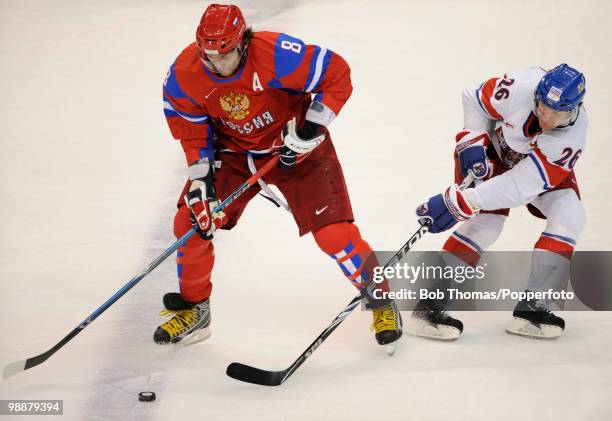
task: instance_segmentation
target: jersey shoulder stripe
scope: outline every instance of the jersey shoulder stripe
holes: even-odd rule
[[[271,56],[273,64],[273,75],[268,84],[272,88],[285,90],[292,94],[301,94],[315,91],[325,79],[326,73],[334,56],[333,52],[327,48],[316,45],[307,44],[302,40],[285,33],[265,32],[256,32],[252,44],[258,56],[264,58]]]
[[[314,53],[310,64],[308,78],[304,90],[306,92],[311,92],[316,89],[320,81],[324,77],[330,61],[333,52],[323,47],[314,46]]]
[[[494,89],[499,78],[491,78],[482,84],[476,91],[476,97],[480,106],[483,110],[490,118],[498,120],[504,119],[503,118],[494,107],[491,102],[491,97],[492,99]]]
[[[538,147],[536,147],[529,156],[529,157],[534,163],[544,183],[543,189],[549,190],[562,182],[571,172],[558,165],[551,163]]]
[[[208,114],[190,114],[183,112],[178,111],[171,103],[164,94],[163,106],[165,117],[180,117],[187,121],[197,124],[206,124],[208,121]]]
[[[171,96],[176,99],[180,99],[187,98],[187,96],[180,86],[176,78],[175,68],[176,62],[175,62],[169,67],[168,73],[164,82],[164,87],[167,93]]]

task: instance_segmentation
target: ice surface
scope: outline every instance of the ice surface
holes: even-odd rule
[[[356,310],[285,385],[273,389],[238,383],[224,375],[232,360],[272,370],[286,368],[355,294],[311,237],[299,238],[291,216],[262,200],[253,200],[236,230],[218,235],[211,339],[191,347],[157,346],[152,341],[163,293],[177,288],[173,261],[165,263],[44,364],[0,383],[0,399],[63,399],[65,420],[154,420],[177,419],[235,420],[562,420],[612,420],[612,318],[610,313],[566,313],[568,329],[557,342],[532,341],[504,334],[509,313],[459,313],[467,328],[459,341],[448,344],[405,337],[391,358],[373,341],[369,314]],[[205,2],[171,0],[86,2],[74,0],[38,1],[1,2],[0,77],[2,88],[0,107],[0,300],[0,366],[45,352],[174,241],[171,228],[175,202],[185,177],[181,147],[170,138],[161,109],[161,83],[173,58],[191,41]],[[262,1],[241,3],[255,28],[283,31],[341,53],[351,65],[355,92],[331,130],[345,173],[360,231],[377,250],[395,250],[415,231],[414,207],[451,182],[452,137],[461,126],[461,90],[489,76],[535,64],[549,67],[565,61],[586,72],[590,126],[588,146],[576,168],[589,219],[579,245],[580,250],[611,250],[609,158],[612,154],[609,130],[611,4],[605,1],[384,1]],[[542,230],[543,223],[517,208],[494,249],[529,250]],[[417,245],[419,250],[438,249],[447,236],[428,235]],[[155,403],[138,402],[138,393],[148,389],[158,394]]]

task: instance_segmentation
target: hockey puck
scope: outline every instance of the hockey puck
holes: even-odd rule
[[[155,401],[156,397],[155,393],[150,391],[139,392],[139,401],[144,402],[148,402]]]

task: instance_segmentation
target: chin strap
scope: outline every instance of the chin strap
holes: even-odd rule
[[[572,112],[568,121],[568,122],[562,125],[558,126],[558,128],[563,128],[573,126],[577,120],[580,112],[580,109],[582,105],[582,103],[580,103]]]
[[[240,44],[236,47],[239,51],[240,56],[240,60],[234,72],[231,76],[241,67],[244,62],[246,58],[246,54],[248,45],[248,42],[244,42],[243,44]],[[198,56],[207,69],[213,73],[218,76],[223,77],[213,63],[208,60],[199,53],[198,52]]]

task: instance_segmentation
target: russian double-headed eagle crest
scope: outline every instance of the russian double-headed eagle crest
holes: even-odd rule
[[[229,94],[220,97],[220,104],[223,110],[228,113],[231,117],[236,120],[240,120],[245,119],[248,114],[250,113],[248,109],[250,102],[246,94],[230,92]]]

